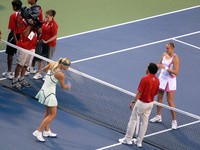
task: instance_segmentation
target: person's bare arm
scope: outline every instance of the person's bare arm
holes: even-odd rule
[[[66,89],[66,90],[70,89],[70,86],[67,84],[65,84],[65,77],[64,73],[60,72],[58,73],[57,73],[54,75],[56,79],[58,79],[62,88],[62,89]]]
[[[177,56],[178,55],[174,56],[173,60],[172,64],[173,62],[173,68],[168,68],[167,71],[177,76],[179,71],[180,65],[179,57]]]

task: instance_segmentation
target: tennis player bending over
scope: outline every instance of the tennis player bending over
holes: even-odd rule
[[[147,75],[142,78],[139,85],[137,94],[136,95],[130,105],[130,108],[133,109],[132,112],[127,128],[127,130],[124,138],[120,139],[119,140],[120,143],[125,144],[132,145],[132,139],[133,136],[135,131],[136,125],[139,120],[138,118],[140,117],[141,123],[139,123],[139,132],[137,138],[134,138],[133,140],[137,147],[142,147],[142,142],[147,129],[148,124],[149,116],[153,107],[153,103],[154,97],[158,92],[159,86],[159,80],[156,76],[155,74],[157,73],[158,68],[156,64],[152,63],[151,62],[147,68],[146,73]]]
[[[64,83],[64,80],[65,76],[63,72],[60,71],[63,70],[67,70],[69,67],[71,63],[69,59],[65,58],[60,58],[58,62],[52,62],[50,63],[41,70],[47,72],[47,74],[45,80],[45,81],[42,87],[35,97],[38,99],[41,104],[45,105],[46,109],[43,121],[42,122],[37,130],[33,132],[33,134],[39,141],[43,142],[46,140],[42,137],[55,137],[58,135],[50,131],[49,125],[56,116],[58,102],[57,101],[55,93],[56,91],[56,85],[58,81],[59,81],[62,88],[65,89],[70,89],[70,86]],[[43,134],[42,136],[42,131],[44,131]]]

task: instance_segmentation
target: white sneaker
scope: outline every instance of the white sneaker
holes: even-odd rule
[[[2,73],[2,76],[10,80],[14,78],[12,77],[14,77],[12,72],[6,72]]]
[[[37,73],[33,76],[33,79],[37,80],[38,79],[42,78],[43,77],[39,72]]]
[[[137,139],[135,138],[133,138],[133,141],[136,146],[137,144],[137,147],[141,148],[142,147],[142,143],[137,142]]]
[[[45,140],[42,135],[42,132],[40,132],[37,130],[36,129],[33,133],[33,137],[34,136],[41,142],[45,142]]]
[[[29,67],[29,72],[32,74],[34,74],[38,71],[33,67]]]
[[[177,128],[177,122],[178,121],[174,120],[172,122],[172,129],[176,130]]]
[[[130,140],[125,139],[127,138],[121,138],[123,139],[119,139],[119,143],[130,145],[132,145],[132,141]]]
[[[58,135],[56,134],[51,132],[51,130],[47,131],[44,131],[43,134],[44,137],[52,137],[54,138]]]
[[[154,118],[150,119],[150,122],[154,123],[157,122],[162,122],[162,116],[158,115],[157,114]]]
[[[7,72],[3,72],[2,75],[2,76],[6,78]]]

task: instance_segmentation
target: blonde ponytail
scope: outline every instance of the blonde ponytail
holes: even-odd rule
[[[52,72],[56,72],[55,71],[58,67],[59,64],[61,64],[63,58],[61,58],[57,61],[59,62],[55,62],[57,63],[52,67]]]
[[[67,58],[60,58],[53,67],[52,70],[52,72],[56,72],[55,71],[61,63],[63,65],[66,66],[70,66],[71,65],[71,61]]]

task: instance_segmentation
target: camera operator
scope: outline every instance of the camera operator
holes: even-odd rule
[[[40,7],[31,7],[30,9],[25,7],[21,9],[21,16],[23,17],[23,21],[21,25],[22,27],[22,32],[19,39],[17,43],[18,46],[23,48],[34,53],[35,51],[36,46],[37,42],[37,29],[38,31],[41,26],[41,23],[37,20],[37,16],[39,16],[38,9]],[[29,87],[32,85],[26,81],[24,77],[28,66],[29,66],[30,62],[32,62],[33,58],[33,56],[19,50],[18,52],[17,65],[15,69],[15,74],[11,86],[15,88],[20,90],[24,87]]]

